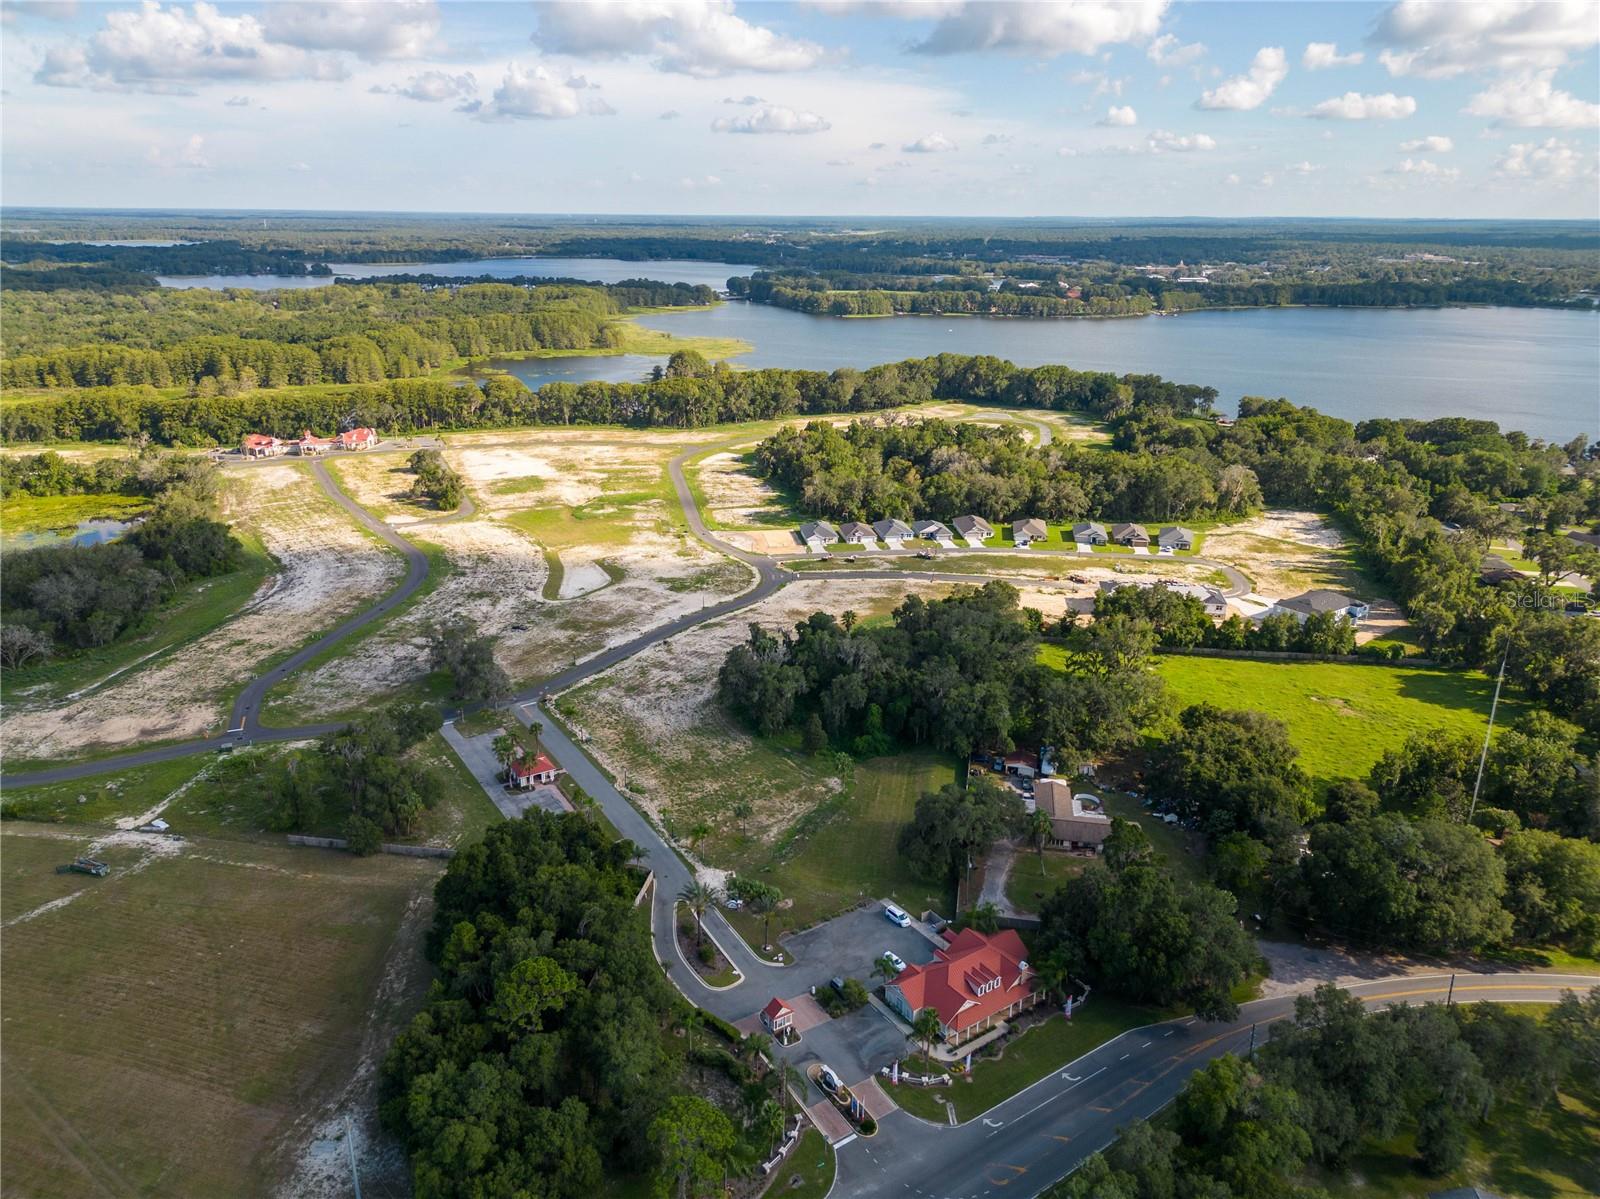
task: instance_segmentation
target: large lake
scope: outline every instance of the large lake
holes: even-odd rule
[[[639,318],[641,324],[683,336],[737,337],[755,348],[732,360],[739,366],[823,369],[861,367],[944,352],[991,354],[1025,366],[1057,362],[1081,369],[1158,374],[1174,380],[1216,386],[1229,412],[1242,395],[1281,396],[1352,421],[1381,416],[1428,418],[1454,415],[1496,420],[1502,427],[1561,442],[1580,434],[1600,437],[1600,314],[1511,308],[1381,309],[1301,308],[1192,313],[1179,316],[1103,320],[916,317],[849,319],[812,316],[745,302],[729,302],[714,309]],[[655,360],[628,355],[496,362],[534,388],[548,381],[638,380]]]
[[[570,278],[606,283],[642,278],[725,289],[729,277],[751,274],[755,267],[745,264],[671,260],[639,261],[587,258],[515,257],[453,262],[353,264],[328,264],[335,275],[287,277],[264,275],[158,276],[161,285],[176,288],[243,288],[257,290],[330,286],[337,277],[360,279],[409,274],[431,274],[452,277],[476,277],[484,274],[498,279],[525,276],[544,278]]]

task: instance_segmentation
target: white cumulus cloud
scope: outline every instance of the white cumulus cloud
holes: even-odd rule
[[[1566,182],[1584,173],[1594,175],[1593,166],[1585,173],[1583,156],[1574,146],[1552,136],[1541,143],[1523,143],[1511,145],[1495,166],[1502,176],[1519,179],[1538,179],[1556,182]]]
[[[1461,172],[1458,168],[1445,167],[1430,159],[1416,159],[1408,158],[1401,161],[1396,167],[1392,169],[1392,173],[1413,175],[1420,178],[1441,183],[1453,182],[1460,178]]]
[[[1453,138],[1443,135],[1430,135],[1425,137],[1403,141],[1399,147],[1402,151],[1413,152],[1448,153],[1454,149]]]
[[[1104,117],[1099,120],[1098,124],[1111,127],[1129,127],[1137,124],[1137,112],[1132,106],[1111,106]]]
[[[824,132],[831,128],[830,123],[816,113],[773,104],[764,104],[748,114],[730,118],[719,118],[713,121],[711,127],[713,131],[752,134],[810,134]]]
[[[1147,136],[1146,145],[1149,152],[1158,154],[1176,152],[1210,151],[1215,149],[1217,144],[1214,138],[1206,134],[1181,135],[1163,130],[1156,130]]]
[[[1147,57],[1159,66],[1173,68],[1189,65],[1205,55],[1207,49],[1203,43],[1182,44],[1176,36],[1171,34],[1163,34],[1152,41],[1147,48]]]
[[[610,115],[614,110],[596,95],[586,79],[580,77],[564,80],[557,79],[541,65],[525,68],[515,62],[508,66],[502,81],[488,101],[473,100],[458,106],[458,110],[484,121],[573,118],[584,115]]]
[[[377,94],[391,94],[422,102],[436,103],[470,96],[477,91],[477,79],[469,72],[453,75],[447,72],[436,70],[429,70],[410,77],[405,84],[373,85],[368,91]]]
[[[658,70],[700,77],[713,77],[742,71],[785,72],[806,70],[824,58],[824,48],[812,42],[789,37],[735,15],[733,0],[623,0],[598,5],[580,0],[556,0],[541,7],[535,41],[548,51],[590,57],[651,56]]]
[[[1326,42],[1310,42],[1306,47],[1302,56],[1302,66],[1309,70],[1317,70],[1345,66],[1359,65],[1364,59],[1364,54],[1358,51],[1340,55],[1336,43]]]
[[[441,19],[435,0],[385,0],[381,3],[357,2],[311,2],[307,0],[276,0],[263,8],[262,18],[266,36],[273,41],[310,50],[346,50],[369,60],[418,58],[434,46]]]
[[[1464,111],[1471,115],[1491,118],[1496,126],[1515,127],[1583,128],[1600,125],[1600,106],[1553,87],[1554,69],[1501,79],[1471,98]],[[1595,16],[1600,22],[1600,9]]]
[[[1391,74],[1443,79],[1476,70],[1526,70],[1558,67],[1600,42],[1600,23],[1592,0],[1499,0],[1470,3],[1442,3],[1435,0],[1401,0],[1383,14],[1370,40],[1385,47],[1378,57]]]
[[[1033,0],[979,0],[950,7],[924,40],[911,46],[915,52],[938,55],[983,51],[1002,51],[1048,58],[1065,53],[1094,54],[1108,46],[1143,41],[1156,35],[1169,0],[1075,0],[1053,3],[1038,3]],[[916,16],[919,10],[913,5],[904,15]]]
[[[955,151],[960,147],[942,133],[936,131],[903,145],[901,151],[911,153],[939,153]]]
[[[1243,74],[1229,78],[1215,88],[1204,92],[1197,103],[1198,108],[1245,111],[1255,109],[1267,99],[1288,74],[1287,58],[1282,47],[1263,47],[1256,54],[1249,69]]]
[[[1356,120],[1400,119],[1414,115],[1418,107],[1414,97],[1387,93],[1368,95],[1352,91],[1316,104],[1307,115],[1317,119]]]

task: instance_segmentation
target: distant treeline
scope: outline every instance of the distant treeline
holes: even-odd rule
[[[252,274],[286,276],[331,275],[330,268],[309,251],[291,248],[275,249],[253,248],[231,240],[201,242],[187,245],[161,246],[92,245],[85,243],[58,243],[7,238],[0,242],[0,259],[9,264],[53,264],[102,265],[123,271],[167,275]]]
[[[1278,280],[1238,284],[1186,284],[1125,274],[1112,283],[1044,283],[1024,289],[1009,281],[992,291],[984,279],[967,276],[936,278],[862,277],[837,272],[817,275],[762,274],[729,280],[730,293],[773,306],[820,315],[997,315],[1031,317],[1113,316],[1212,308],[1305,306],[1407,307],[1476,304],[1525,307],[1574,305],[1574,281],[1552,274],[1533,282],[1507,277],[1392,279],[1375,278],[1336,282]]]
[[[151,388],[115,387],[79,390],[6,405],[0,412],[0,434],[8,441],[113,440],[144,433],[160,444],[194,446],[237,443],[248,431],[295,437],[304,429],[333,430],[356,422],[388,432],[582,424],[687,427],[798,415],[872,411],[937,399],[971,399],[1080,412],[1104,419],[1137,412],[1182,416],[1210,410],[1216,389],[1167,381],[1156,375],[1118,375],[1051,366],[1023,370],[994,358],[946,354],[859,370],[846,368],[825,372],[773,368],[741,372],[701,366],[692,374],[669,369],[661,379],[643,383],[550,383],[534,392],[513,377],[495,376],[479,384],[446,379],[401,379],[334,392],[314,389],[239,392],[231,395],[166,397]]]
[[[83,302],[83,312],[62,312],[56,296],[11,296],[5,304],[7,357],[0,367],[0,385],[18,388],[83,388],[127,385],[194,386],[204,394],[322,383],[361,383],[426,374],[453,359],[532,350],[610,348],[619,342],[612,323],[625,308],[698,306],[716,299],[709,288],[634,280],[616,285],[542,285],[532,288],[495,282],[435,289],[376,279],[363,286],[237,298],[237,293],[160,293],[128,299],[126,308],[107,298]]]
[[[341,278],[334,280],[337,286],[356,287],[390,285],[413,285],[425,288],[456,288],[475,285],[497,285],[527,288],[555,286],[601,288],[624,307],[679,307],[709,305],[717,300],[717,291],[707,286],[678,282],[670,283],[644,278],[632,278],[609,284],[575,277],[554,277],[523,275],[501,277],[487,274],[475,276],[458,276],[424,273],[420,274],[402,274],[365,278]]]

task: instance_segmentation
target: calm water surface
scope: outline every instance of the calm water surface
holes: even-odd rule
[[[511,257],[458,262],[355,264],[329,264],[335,276],[295,277],[239,275],[225,276],[157,277],[162,286],[178,288],[242,288],[262,290],[329,286],[337,276],[359,279],[409,274],[431,274],[453,277],[488,275],[497,278],[524,276],[547,278],[571,278],[608,283],[643,278],[673,283],[702,284],[722,291],[731,276],[751,274],[755,267],[746,264],[669,260],[641,262],[591,258]]]
[[[1352,421],[1383,416],[1421,418],[1455,415],[1495,420],[1506,428],[1553,440],[1600,436],[1600,314],[1549,310],[1460,308],[1435,310],[1287,309],[1192,313],[1177,317],[1104,320],[906,317],[861,320],[820,317],[732,301],[712,310],[643,317],[639,323],[682,336],[738,337],[755,347],[732,361],[741,366],[822,369],[860,367],[943,352],[992,354],[1025,366],[1060,362],[1077,368],[1159,374],[1173,380],[1216,386],[1229,412],[1243,395],[1281,396]],[[497,363],[533,386],[571,377],[569,359]],[[584,359],[584,378],[639,379],[645,372],[631,359]]]
[[[57,545],[92,546],[116,540],[133,527],[134,522],[103,518],[82,521],[73,529],[32,531],[19,533],[4,539],[4,547],[8,550]]]

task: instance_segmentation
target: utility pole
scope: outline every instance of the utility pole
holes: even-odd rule
[[[1453,990],[1456,978],[1454,972],[1450,977],[1449,987],[1447,994],[1447,1006],[1451,1006],[1453,999]]]
[[[1251,1026],[1251,1031],[1249,1047],[1247,1051],[1247,1057],[1253,1058],[1256,1039],[1257,1024],[1253,1022]]]
[[[1474,817],[1482,782],[1496,713],[1511,646],[1511,634],[1509,630],[1506,635],[1506,646],[1500,666],[1492,699],[1491,710],[1483,744],[1471,803],[1466,823],[1470,825]]]

